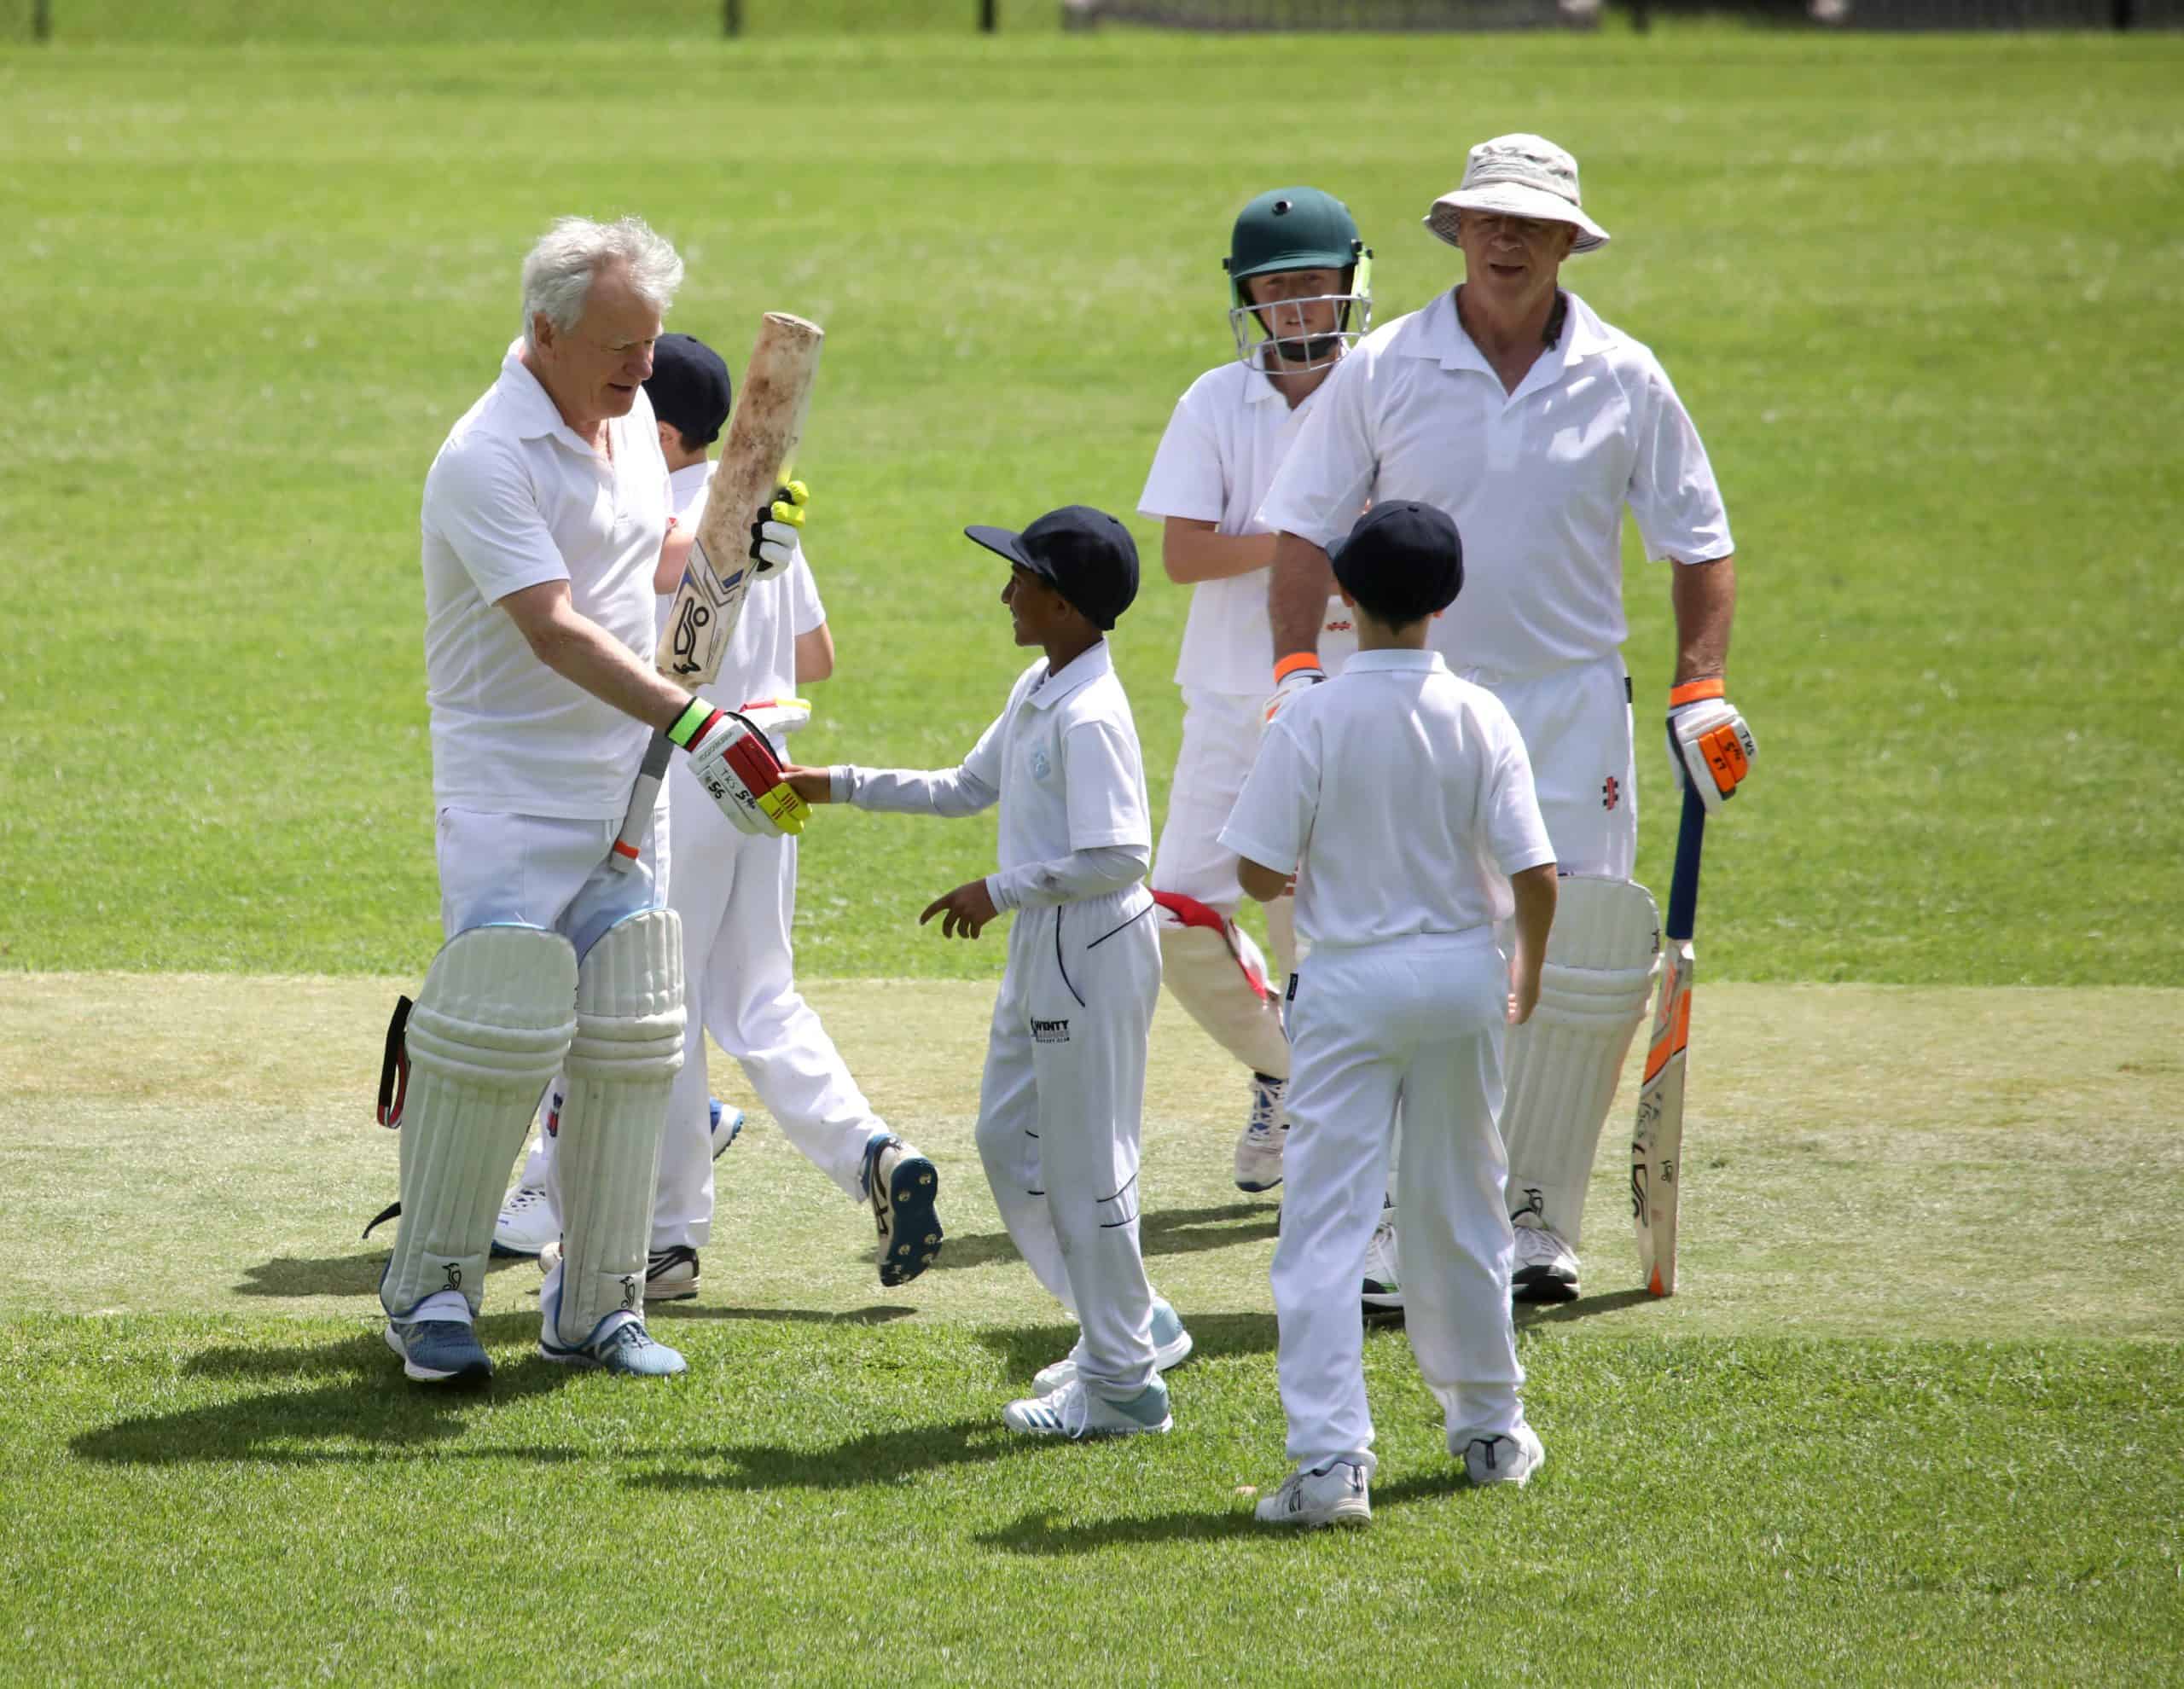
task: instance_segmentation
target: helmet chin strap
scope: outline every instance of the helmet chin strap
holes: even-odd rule
[[[1339,334],[1302,339],[1269,339],[1267,343],[1275,364],[1299,368],[1316,366],[1331,358],[1342,344]]]

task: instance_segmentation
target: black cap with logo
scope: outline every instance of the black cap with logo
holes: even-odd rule
[[[1109,630],[1134,601],[1139,583],[1139,561],[1136,543],[1125,526],[1112,515],[1089,507],[1073,504],[1047,514],[1019,531],[992,526],[969,526],[964,531],[969,538],[1039,575],[1099,628]]]
[[[697,338],[684,334],[665,334],[655,340],[653,351],[653,370],[643,385],[657,418],[677,427],[693,447],[708,444],[717,438],[732,408],[732,386],[727,366],[717,352]]]
[[[1397,626],[1414,622],[1446,608],[1458,596],[1463,580],[1462,545],[1455,523],[1443,511],[1413,500],[1376,503],[1329,554],[1336,580],[1362,607],[1379,619]]]

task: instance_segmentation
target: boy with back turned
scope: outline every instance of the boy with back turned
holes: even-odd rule
[[[1448,1446],[1475,1483],[1526,1481],[1545,1456],[1524,1414],[1509,1299],[1514,1239],[1504,1199],[1507,1165],[1498,1132],[1504,1029],[1531,1016],[1555,903],[1556,871],[1523,741],[1506,708],[1486,689],[1456,678],[1425,642],[1431,618],[1455,601],[1463,578],[1455,525],[1432,506],[1395,500],[1362,517],[1330,560],[1345,601],[1355,605],[1360,647],[1338,677],[1304,691],[1274,718],[1220,840],[1238,854],[1243,890],[1267,901],[1295,879],[1297,928],[1314,946],[1289,985],[1288,1191],[1271,1274],[1279,1324],[1278,1368],[1293,1471],[1256,1510],[1262,1522],[1306,1526],[1367,1522],[1374,1468],[1356,1289],[1382,1204],[1398,1104],[1403,1118],[1403,1176],[1397,1189],[1409,1335],[1423,1375],[1443,1408]],[[1513,911],[1514,955],[1504,959],[1493,932]]]

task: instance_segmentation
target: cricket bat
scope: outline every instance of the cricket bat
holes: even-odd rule
[[[696,692],[716,680],[740,618],[750,581],[750,531],[754,515],[791,475],[817,369],[824,332],[814,323],[786,313],[766,312],[744,374],[719,463],[711,480],[699,527],[659,646],[655,664],[659,672]],[[625,871],[638,860],[673,746],[664,733],[656,733],[646,752],[611,860]]]
[[[1706,810],[1702,800],[1686,786],[1664,927],[1664,965],[1646,1061],[1632,1146],[1631,1191],[1641,1278],[1653,1297],[1670,1297],[1676,1291],[1681,1163],[1694,955],[1692,944]]]

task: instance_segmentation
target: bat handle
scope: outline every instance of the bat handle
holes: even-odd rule
[[[630,872],[639,861],[673,745],[665,734],[656,732],[648,746],[636,781],[624,821],[612,850],[610,862],[619,871]]]
[[[1664,932],[1670,942],[1687,941],[1693,936],[1701,857],[1706,817],[1705,803],[1686,781]]]

